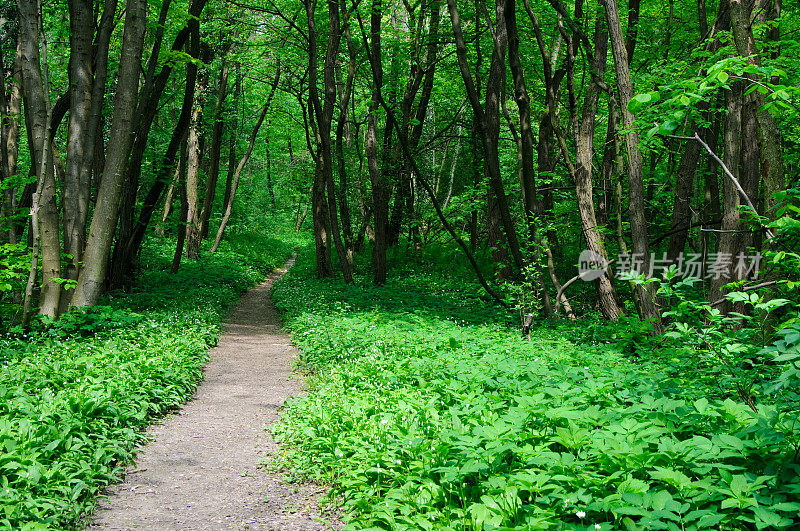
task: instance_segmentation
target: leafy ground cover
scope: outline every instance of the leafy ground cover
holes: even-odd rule
[[[152,243],[146,250],[144,272],[133,293],[109,297],[102,305],[88,310],[68,313],[55,323],[39,322],[34,333],[0,340],[0,528],[29,529],[73,527],[94,504],[94,497],[101,488],[119,478],[120,466],[132,458],[135,445],[143,441],[143,429],[155,417],[182,403],[192,394],[201,379],[208,348],[217,341],[224,310],[238,299],[239,294],[263,278],[266,272],[281,264],[293,249],[292,244],[275,238],[236,233],[216,255],[206,256],[194,263],[185,259],[178,274],[168,273],[173,244]]]
[[[282,423],[272,429],[288,447],[281,463],[299,478],[312,478],[332,484],[331,496],[349,518],[347,529],[668,529],[673,530],[795,528],[800,524],[800,469],[797,446],[770,394],[757,394],[758,412],[712,378],[698,378],[703,366],[676,346],[648,351],[632,342],[638,331],[633,321],[614,327],[587,320],[574,325],[542,325],[535,329],[529,341],[523,340],[512,320],[477,297],[478,290],[463,278],[410,261],[382,288],[372,287],[367,276],[358,277],[356,287],[314,278],[311,257],[301,256],[295,267],[274,287],[273,294],[297,345],[303,350],[301,365],[308,373],[309,395],[288,402]],[[762,388],[767,389],[774,374],[766,371]]]

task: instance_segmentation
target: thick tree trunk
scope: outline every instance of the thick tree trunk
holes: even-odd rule
[[[785,173],[781,147],[780,133],[775,119],[769,111],[764,108],[764,95],[756,91],[753,95],[758,109],[757,120],[757,130],[760,152],[760,163],[767,209],[764,214],[774,219],[777,201],[773,195],[785,188]],[[741,0],[730,0],[731,16],[731,27],[737,52],[742,57],[746,58],[751,64],[760,65],[760,59],[753,35],[753,30],[750,22],[752,7],[752,2],[745,3]]]
[[[89,188],[91,173],[93,139],[86,140],[90,133],[93,97],[92,55],[92,42],[95,20],[92,1],[88,0],[69,0],[70,28],[70,58],[69,63],[70,93],[69,122],[67,140],[67,165],[62,194],[64,244],[64,253],[73,256],[67,263],[65,277],[76,281],[84,249],[89,197]],[[61,296],[61,309],[66,309],[70,293],[65,290]]]
[[[102,180],[99,188],[97,202],[89,233],[83,264],[70,306],[79,307],[96,304],[103,291],[114,232],[116,227],[120,196],[125,175],[125,168],[131,145],[131,128],[136,107],[143,42],[147,21],[147,3],[142,0],[129,0],[127,4],[113,119]]]
[[[642,154],[639,150],[639,139],[635,129],[634,116],[628,109],[628,105],[633,96],[633,86],[628,65],[628,53],[625,47],[619,17],[617,0],[600,0],[605,7],[611,40],[622,114],[622,125],[626,129],[625,140],[628,163],[629,197],[629,208],[633,254],[643,262],[643,269],[640,273],[648,274],[651,260],[648,237],[648,223],[645,215]],[[661,333],[663,329],[660,319],[660,314],[655,298],[655,290],[652,284],[636,287],[637,297],[637,308],[641,318],[653,321],[655,333]]]

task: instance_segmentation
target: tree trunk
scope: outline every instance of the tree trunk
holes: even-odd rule
[[[742,129],[742,105],[743,85],[741,81],[733,82],[730,89],[725,94],[725,105],[726,109],[724,129],[724,140],[725,146],[723,158],[724,163],[737,180],[740,176]],[[738,247],[740,214],[739,216],[740,195],[736,185],[728,178],[723,178],[722,221],[717,242],[716,257],[734,256]],[[722,275],[712,277],[709,295],[709,302],[719,300],[723,295],[722,287],[733,280]]]
[[[495,44],[493,50],[485,97],[485,109],[481,106],[478,92],[467,62],[466,46],[456,5],[455,0],[447,0],[455,39],[458,62],[469,100],[476,118],[476,124],[481,133],[485,159],[485,166],[497,204],[505,235],[514,263],[518,270],[522,270],[523,264],[515,227],[510,213],[503,185],[499,159],[499,102],[501,82],[505,77],[505,55],[507,43],[507,35],[505,19],[506,0],[496,0]]]
[[[279,83],[281,74],[281,66],[279,61],[278,63],[275,76],[270,93],[265,104],[251,133],[247,149],[244,155],[239,162],[235,170],[232,181],[230,193],[226,204],[224,213],[213,244],[209,251],[211,253],[215,253],[220,245],[223,235],[231,215],[237,189],[241,174],[249,159],[252,153],[258,133],[263,123],[268,112]]]
[[[372,190],[375,242],[374,240],[373,255],[374,282],[377,286],[385,284],[387,274],[386,267],[387,234],[388,224],[388,195],[383,173],[378,169],[377,146],[377,120],[378,100],[383,81],[383,75],[381,41],[382,0],[373,0],[371,16],[371,41],[370,45],[373,75],[372,102],[369,109],[366,145],[366,154],[368,170],[371,182]],[[387,122],[391,119],[387,115]]]
[[[20,67],[22,75],[24,108],[27,127],[29,131],[29,148],[31,152],[31,164],[36,172],[38,184],[37,189],[38,201],[34,201],[33,208],[37,209],[39,240],[42,256],[43,281],[39,303],[39,311],[44,315],[55,318],[58,314],[61,286],[55,281],[61,278],[61,248],[59,236],[59,215],[56,200],[56,185],[49,140],[50,132],[50,119],[48,89],[48,80],[42,70],[39,48],[40,44],[41,5],[39,0],[28,1],[18,0],[19,19]]]
[[[159,60],[166,20],[171,0],[165,0],[162,4],[156,29],[154,42],[148,61],[143,85],[135,113],[133,143],[130,149],[130,160],[126,167],[126,176],[122,195],[117,236],[118,242],[128,242],[123,245],[115,247],[114,251],[110,282],[110,286],[117,286],[129,279],[134,263],[133,257],[137,254],[147,225],[143,227],[139,224],[144,220],[149,221],[155,207],[149,204],[147,197],[135,223],[135,205],[145,153],[151,128],[159,109],[159,101],[176,63],[175,61],[164,61],[160,71],[155,73]],[[187,23],[174,38],[170,53],[182,53],[192,33],[199,30],[199,19],[207,0],[190,0]],[[155,181],[149,192],[159,191],[154,200],[157,202],[166,186],[166,179],[171,170],[169,167],[163,175],[164,182]],[[180,147],[176,144],[170,161],[172,165]],[[189,53],[196,59],[200,57],[198,53]],[[134,254],[129,254],[129,246]]]
[[[228,152],[228,163],[226,179],[226,184],[223,199],[223,208],[227,205],[231,194],[233,176],[235,171],[237,160],[236,152],[238,136],[240,132],[240,128],[238,116],[239,102],[242,89],[242,74],[240,64],[237,63],[236,67],[237,73],[235,82],[234,99],[234,104],[235,114],[230,128]],[[291,156],[291,145],[290,147],[290,158]]]
[[[109,262],[109,254],[116,225],[120,196],[125,175],[125,168],[131,145],[131,129],[136,106],[143,42],[147,21],[147,3],[142,0],[129,0],[127,4],[113,119],[104,169],[96,206],[89,233],[83,265],[79,275],[71,306],[80,307],[96,304],[103,290]]]
[[[175,251],[174,253],[170,271],[173,275],[178,272],[180,265],[187,234],[187,225],[185,221],[187,218],[189,210],[189,205],[187,193],[188,151],[188,142],[185,138],[181,143],[181,150],[179,160],[177,175],[178,175],[177,186],[179,192],[180,204],[180,213],[179,218],[181,221],[178,226],[178,231]]]
[[[758,110],[757,119],[757,132],[759,141],[761,173],[764,184],[764,194],[766,201],[767,211],[763,213],[772,219],[776,217],[775,209],[777,202],[773,194],[786,188],[784,166],[781,150],[780,133],[775,119],[769,111],[764,108],[765,96],[757,91],[753,93]],[[731,16],[731,27],[737,52],[742,57],[747,58],[748,62],[755,65],[760,65],[760,59],[753,35],[753,31],[750,22],[751,17],[752,3],[745,4],[742,0],[730,0]]]
[[[620,95],[620,107],[622,111],[622,125],[626,129],[625,140],[628,163],[629,195],[629,209],[633,251],[634,256],[642,260],[643,268],[639,273],[648,274],[651,261],[648,237],[648,223],[645,215],[642,154],[639,150],[639,139],[635,129],[634,116],[627,107],[633,95],[633,86],[628,65],[628,53],[624,45],[623,37],[616,0],[600,0],[605,7],[610,34],[618,88]],[[660,319],[660,314],[655,298],[655,290],[652,284],[636,287],[637,297],[637,308],[642,319],[652,320],[654,327],[654,332],[660,334],[663,330]]]
[[[204,97],[207,86],[207,75],[203,72],[198,72],[198,82],[194,97],[194,102],[192,116],[190,123],[187,142],[187,158],[185,188],[185,196],[187,211],[185,220],[186,230],[186,257],[191,260],[198,260],[201,240],[201,227],[199,195],[200,179],[201,150],[200,139],[202,134]]]
[[[575,178],[577,202],[584,236],[588,249],[608,260],[604,239],[595,213],[592,170],[595,122],[600,88],[594,80],[587,88],[579,127],[576,138],[576,157]],[[616,294],[610,278],[607,273],[599,278],[596,287],[599,306],[604,316],[612,321],[618,319],[622,311],[616,300]],[[600,77],[605,73],[608,36],[604,28],[602,19],[598,18],[596,22],[594,42],[595,55],[592,68]]]
[[[88,140],[91,119],[93,87],[92,68],[92,42],[95,20],[92,0],[69,0],[70,30],[70,57],[69,61],[70,97],[69,120],[67,140],[67,166],[62,195],[64,246],[64,253],[73,256],[67,262],[65,277],[76,281],[85,243],[85,235],[88,210],[90,175],[92,160],[93,139]],[[65,309],[69,294],[66,290],[62,293],[61,307]]]
[[[684,250],[691,222],[691,203],[694,187],[694,180],[701,153],[701,146],[697,141],[688,141],[676,172],[673,210],[671,221],[671,230],[676,231],[670,236],[667,254],[669,260],[675,261]]]
[[[315,19],[316,2],[312,0],[304,0],[307,15],[309,48],[308,61],[309,112],[315,122],[314,131],[317,148],[315,159],[316,167],[313,177],[312,194],[312,216],[314,228],[317,271],[317,277],[322,278],[334,276],[331,260],[331,217],[336,215],[335,211],[330,211],[329,205],[326,201],[326,188],[332,168],[332,156],[330,134],[331,122],[328,112],[332,115],[336,89],[333,71],[339,46],[339,18],[338,3],[334,0],[328,0],[328,11],[330,27],[323,70],[324,104],[320,100],[318,85],[317,33]]]
[[[223,111],[228,92],[228,82],[230,67],[226,57],[224,57],[218,82],[217,97],[215,105],[212,135],[209,157],[210,157],[209,172],[202,209],[201,220],[200,239],[204,239],[208,236],[210,218],[212,213],[220,169],[221,154],[224,123]]]
[[[19,59],[16,59],[11,70],[12,76],[9,93],[6,94],[4,82],[2,88],[2,96],[3,100],[0,104],[2,112],[1,120],[2,133],[0,137],[0,149],[2,153],[2,171],[3,179],[7,179],[18,174],[17,164],[19,148],[19,133],[20,117],[22,109],[22,97],[20,81],[21,77],[19,70]],[[7,186],[4,193],[2,215],[7,218],[17,212],[17,200],[15,187]],[[8,220],[8,242],[12,244],[17,243],[19,236],[16,229],[16,225],[12,220]],[[0,56],[0,69],[5,70]]]
[[[339,187],[337,199],[339,208],[347,260],[352,267],[353,261],[353,248],[354,244],[351,218],[347,198],[348,181],[347,168],[347,160],[344,149],[345,139],[345,129],[347,125],[348,110],[354,87],[355,76],[358,59],[356,50],[352,41],[349,25],[345,24],[343,33],[346,39],[349,57],[348,71],[344,89],[340,96],[339,105],[339,115],[337,124],[335,144],[336,156],[338,165]],[[348,134],[351,128],[347,126]]]
[[[67,169],[64,181],[62,204],[64,212],[64,253],[72,256],[67,262],[66,279],[77,280],[86,242],[86,225],[88,220],[92,173],[97,145],[96,138],[101,135],[100,120],[102,116],[108,69],[108,53],[118,0],[108,0],[105,5],[98,30],[97,43],[93,54],[93,42],[95,18],[93,2],[86,0],[70,0],[70,54],[69,71],[70,81],[69,124],[67,136]],[[61,308],[67,309],[71,292],[64,290],[61,295]]]

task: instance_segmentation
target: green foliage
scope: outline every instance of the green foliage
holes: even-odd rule
[[[5,338],[0,345],[0,528],[62,527],[75,525],[94,504],[94,496],[102,487],[119,479],[120,465],[132,460],[135,445],[144,441],[142,429],[156,417],[186,401],[200,381],[208,347],[216,342],[224,309],[235,301],[240,293],[262,278],[265,272],[284,260],[293,248],[271,238],[240,234],[231,237],[220,252],[194,263],[186,261],[177,275],[166,273],[172,250],[171,245],[149,246],[144,256],[148,266],[133,294],[108,298],[102,306],[66,313],[57,323],[39,321],[32,335]]]
[[[476,287],[447,273],[416,266],[384,288],[353,286],[313,279],[311,260],[304,258],[273,290],[302,356],[301,364],[309,373],[309,395],[290,401],[275,432],[289,447],[283,462],[296,475],[332,483],[331,499],[340,501],[350,518],[346,529],[740,529],[788,528],[799,525],[800,467],[792,440],[782,424],[780,406],[765,393],[756,413],[733,394],[719,390],[713,378],[697,378],[705,367],[666,348],[654,357],[653,342],[634,346],[637,356],[625,356],[616,342],[591,340],[610,336],[613,327],[622,345],[630,345],[629,321],[616,326],[583,321],[575,325],[542,326],[525,342],[507,319],[475,297]],[[791,353],[793,364],[800,337],[795,328],[782,334],[787,343],[775,347]],[[798,373],[793,372],[774,382],[791,387]]]

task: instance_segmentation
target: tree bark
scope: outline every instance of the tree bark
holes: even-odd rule
[[[93,138],[88,140],[93,102],[92,47],[95,20],[92,0],[69,0],[70,30],[69,89],[70,99],[67,141],[67,165],[62,194],[64,246],[64,253],[73,256],[67,262],[65,277],[76,281],[85,243],[85,235],[88,210],[90,174],[92,159]],[[63,309],[69,297],[69,292],[63,291],[61,304]]]
[[[179,271],[187,234],[187,225],[185,221],[188,215],[189,205],[187,194],[188,149],[188,139],[184,138],[181,144],[181,149],[178,166],[177,175],[177,186],[179,194],[180,204],[180,213],[179,218],[181,221],[178,226],[177,240],[170,271],[173,275]]]
[[[113,236],[117,223],[120,196],[125,175],[124,171],[131,145],[131,129],[136,106],[143,43],[147,20],[147,3],[143,0],[129,0],[127,4],[113,119],[102,180],[100,184],[97,202],[89,233],[83,265],[79,274],[71,306],[82,307],[96,304],[103,291]]]
[[[501,80],[505,78],[505,55],[507,43],[507,35],[505,19],[506,0],[496,0],[496,8],[495,41],[486,89],[485,100],[485,109],[481,106],[478,92],[467,62],[466,46],[455,0],[447,0],[456,45],[456,50],[459,66],[469,100],[476,118],[476,124],[481,133],[485,159],[485,166],[497,204],[505,235],[514,263],[518,270],[522,269],[523,263],[515,227],[511,217],[503,184],[499,160],[499,103]]]
[[[200,204],[199,199],[201,152],[201,140],[203,121],[203,110],[208,76],[201,70],[198,74],[198,82],[194,97],[194,105],[187,138],[187,160],[185,185],[186,215],[184,219],[186,235],[186,257],[191,260],[199,259],[201,236]]]
[[[373,0],[372,5],[370,31],[370,54],[373,74],[372,99],[369,110],[365,150],[372,191],[374,222],[373,226],[375,238],[373,249],[373,262],[374,284],[379,285],[386,284],[387,270],[386,258],[388,219],[388,192],[383,173],[379,170],[377,154],[377,121],[378,99],[381,95],[381,89],[383,82],[383,74],[381,40],[382,0]],[[387,123],[392,119],[387,115]]]
[[[605,6],[611,41],[622,113],[622,125],[626,129],[625,140],[628,163],[629,197],[629,209],[633,254],[642,259],[643,269],[640,273],[648,273],[651,258],[648,237],[648,223],[645,215],[642,154],[639,150],[639,138],[635,129],[634,116],[627,107],[633,96],[633,86],[628,65],[628,57],[624,42],[616,0],[601,0],[601,4]],[[654,326],[654,332],[660,334],[663,330],[660,319],[660,314],[655,298],[655,290],[652,284],[636,287],[637,297],[637,309],[642,319],[651,320]]]
[[[317,147],[315,158],[316,168],[313,176],[312,195],[312,215],[314,230],[317,272],[319,278],[332,277],[333,273],[331,258],[331,217],[336,215],[335,211],[331,212],[326,199],[326,189],[329,172],[332,172],[332,157],[330,135],[331,123],[328,112],[332,115],[336,91],[333,68],[339,45],[339,18],[338,3],[334,0],[327,0],[329,21],[332,26],[329,30],[323,73],[324,93],[324,105],[319,97],[318,80],[317,31],[315,22],[316,0],[304,0],[307,18],[309,47],[308,60],[309,113],[315,124],[313,130]]]
[[[223,57],[223,62],[218,82],[216,103],[215,104],[212,135],[209,157],[210,157],[209,172],[203,204],[201,218],[200,239],[205,239],[208,235],[210,219],[212,212],[220,170],[221,153],[224,124],[223,114],[225,101],[228,93],[228,81],[230,68],[227,57]],[[226,51],[230,50],[229,46]]]
[[[742,103],[743,87],[741,81],[733,82],[730,90],[726,91],[725,96],[724,150],[723,161],[737,180],[740,176],[742,129]],[[717,256],[727,255],[734,256],[738,248],[740,214],[739,216],[740,194],[735,184],[730,178],[723,178],[722,195],[722,221],[716,247]],[[722,287],[733,280],[720,275],[711,279],[711,285],[709,293],[709,301],[715,301],[723,297]]]
[[[757,132],[759,141],[761,170],[767,209],[765,214],[774,219],[777,202],[773,194],[785,188],[785,173],[781,147],[780,133],[775,118],[764,107],[765,100],[763,95],[757,91],[753,93],[758,110],[757,117]],[[760,57],[756,46],[750,21],[751,17],[752,3],[745,4],[742,0],[730,0],[731,18],[731,26],[737,53],[748,60],[751,64],[760,65]]]
[[[576,133],[576,165],[575,172],[576,194],[583,232],[588,249],[608,260],[604,239],[595,212],[592,169],[595,122],[600,89],[597,80],[593,80],[586,89],[581,119]],[[597,295],[600,308],[605,317],[611,320],[617,320],[622,313],[622,309],[617,302],[616,295],[610,277],[606,274],[599,278],[597,284]],[[602,19],[598,18],[596,22],[594,45],[595,52],[593,70],[601,76],[605,71],[608,35],[604,28]]]
[[[688,141],[676,172],[673,210],[671,221],[672,230],[681,229],[671,235],[669,241],[667,254],[668,260],[675,261],[684,250],[691,221],[691,203],[694,187],[694,180],[701,153],[701,147],[698,142]]]
[[[50,119],[49,100],[46,73],[42,69],[39,49],[40,45],[41,4],[39,0],[28,1],[18,0],[19,20],[20,66],[22,76],[24,108],[29,137],[29,148],[31,152],[31,163],[36,172],[38,184],[37,189],[38,201],[34,201],[33,208],[37,208],[38,233],[41,250],[43,275],[39,304],[39,311],[44,315],[55,318],[58,314],[61,288],[57,281],[61,276],[61,248],[59,234],[59,216],[56,199],[56,184],[49,139],[50,133]]]

